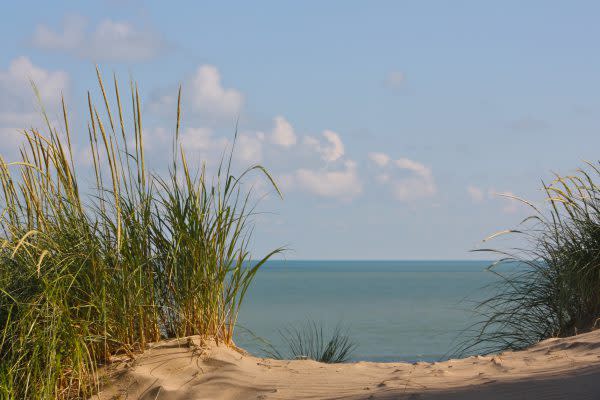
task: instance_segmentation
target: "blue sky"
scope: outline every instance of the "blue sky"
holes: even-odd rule
[[[178,84],[184,84],[184,144],[197,160],[213,165],[223,147],[232,140],[235,121],[239,117],[240,137],[237,149],[238,165],[260,162],[273,172],[285,192],[283,202],[271,194],[261,204],[255,235],[254,249],[256,256],[280,244],[289,246],[288,258],[315,259],[461,259],[487,256],[468,253],[490,234],[516,225],[529,211],[498,193],[510,193],[540,202],[540,180],[551,180],[552,172],[571,173],[586,160],[597,160],[600,143],[600,53],[598,49],[600,6],[597,2],[514,1],[492,2],[471,1],[181,2],[176,4],[130,1],[82,2],[15,2],[4,6],[0,28],[0,151],[9,160],[19,139],[15,129],[40,124],[27,80],[32,77],[39,85],[45,103],[54,115],[61,90],[65,95],[83,144],[86,89],[95,89],[94,65],[98,63],[106,75],[114,71],[125,83],[131,74],[141,85],[150,157],[159,166],[165,142],[173,127],[173,100]],[[85,164],[85,151],[81,148],[78,160]]]

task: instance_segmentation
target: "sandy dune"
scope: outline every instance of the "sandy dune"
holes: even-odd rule
[[[108,383],[95,399],[153,399],[173,400],[196,399],[473,399],[600,399],[600,330],[570,338],[546,340],[525,351],[504,353],[494,356],[479,356],[436,363],[380,363],[362,362],[347,364],[327,365],[308,360],[283,361],[257,358],[232,349],[207,343],[196,337],[159,343],[135,359],[111,364]]]

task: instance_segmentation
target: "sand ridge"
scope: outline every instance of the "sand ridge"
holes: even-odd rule
[[[309,360],[277,360],[261,358],[196,337],[167,341],[156,344],[134,359],[114,363],[105,371],[108,381],[94,400],[131,399],[149,400],[236,399],[440,399],[600,399],[600,330],[568,338],[546,340],[524,351],[503,353],[489,356],[478,356],[431,363],[384,363],[362,362],[343,364],[324,364]]]

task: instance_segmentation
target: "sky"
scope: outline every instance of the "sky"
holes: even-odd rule
[[[86,90],[98,94],[94,67],[97,63],[106,77],[114,73],[124,85],[132,76],[140,85],[149,159],[158,170],[165,161],[165,149],[174,130],[175,102],[178,85],[183,87],[182,142],[197,164],[204,162],[213,171],[224,148],[232,143],[237,121],[236,167],[262,163],[274,176],[283,191],[283,201],[259,181],[249,181],[266,195],[259,205],[252,249],[255,258],[278,246],[287,246],[287,259],[457,259],[490,258],[489,254],[470,252],[489,245],[481,240],[498,231],[515,227],[532,212],[508,194],[543,203],[542,181],[549,182],[555,173],[570,174],[587,161],[596,161],[600,152],[600,54],[598,50],[600,3],[593,1],[428,1],[178,2],[104,1],[90,2],[10,2],[3,6],[0,30],[0,154],[7,159],[16,158],[20,129],[42,125],[29,81],[35,81],[52,120],[60,121],[58,109],[61,92],[69,105],[79,164],[86,165]]]

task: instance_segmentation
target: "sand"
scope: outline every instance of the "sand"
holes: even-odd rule
[[[207,342],[195,337],[158,343],[136,358],[114,362],[105,372],[108,381],[95,399],[141,399],[145,400],[226,399],[474,399],[600,399],[600,330],[569,338],[546,340],[524,351],[503,353],[492,356],[478,356],[432,363],[383,363],[361,362],[345,364],[324,364],[308,360],[287,361],[258,358],[241,351]]]

